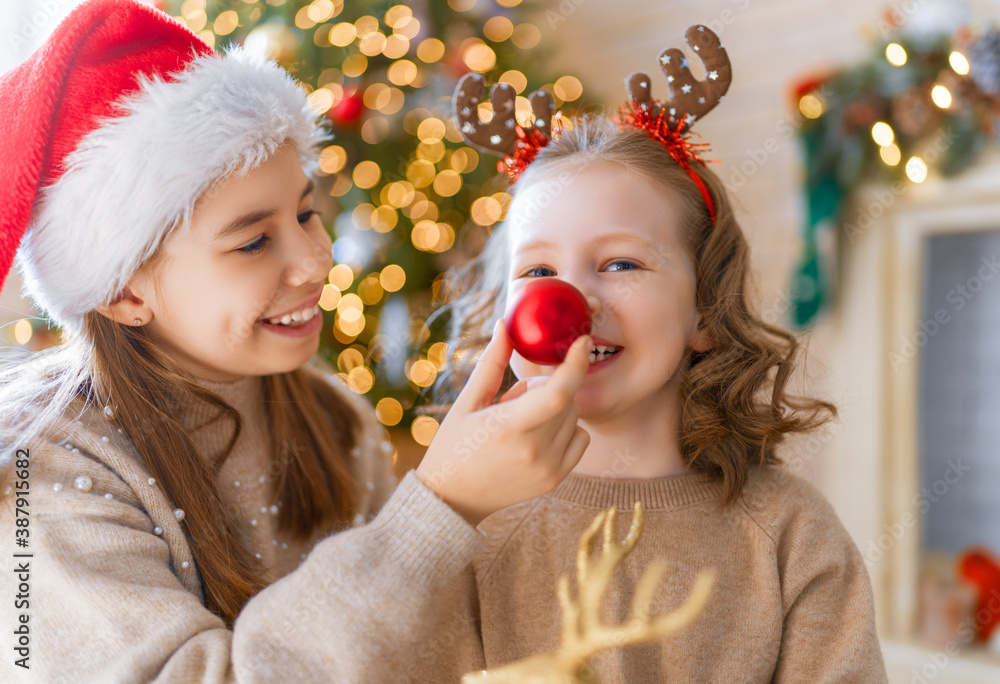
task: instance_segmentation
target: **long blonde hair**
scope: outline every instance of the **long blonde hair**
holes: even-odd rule
[[[606,115],[594,114],[577,119],[538,154],[514,187],[512,195],[565,165],[608,162],[622,166],[661,186],[678,205],[682,236],[696,269],[696,306],[714,346],[707,352],[688,351],[681,388],[682,411],[679,441],[684,464],[723,481],[726,505],[737,501],[753,464],[774,465],[781,462],[774,449],[786,435],[815,429],[837,415],[836,406],[826,401],[789,395],[786,389],[794,368],[799,343],[793,333],[763,321],[751,310],[746,298],[749,275],[749,247],[722,182],[711,170],[695,165],[696,172],[708,188],[718,215],[713,223],[704,199],[691,177],[647,134],[631,127],[621,128]],[[502,222],[493,229],[481,253],[445,274],[444,303],[431,318],[446,317],[450,354],[432,389],[433,403],[423,410],[439,415],[447,411],[470,376],[478,355],[489,341],[494,322],[503,316],[507,292],[508,251],[506,225]],[[505,391],[517,381],[509,367],[500,391]]]
[[[18,445],[29,445],[61,420],[75,398],[83,398],[81,412],[92,406],[129,406],[129,410],[115,411],[112,419],[133,444],[144,465],[176,507],[185,510],[185,528],[202,581],[207,607],[231,625],[249,598],[266,585],[261,564],[241,543],[218,543],[221,538],[236,539],[239,535],[223,504],[216,483],[217,475],[233,448],[243,424],[239,412],[216,395],[188,379],[165,350],[141,329],[119,324],[95,311],[85,314],[83,331],[59,346],[37,353],[6,351],[0,369],[0,497],[12,476],[11,455]],[[300,369],[263,378],[271,433],[271,470],[279,500],[284,501],[277,518],[279,528],[300,539],[309,539],[316,529],[325,529],[352,520],[357,502],[357,483],[347,456],[358,441],[359,416],[333,386]],[[202,455],[181,419],[185,407],[202,402],[216,408],[219,418],[231,423],[231,438],[222,453]],[[156,256],[142,268],[154,268],[160,257]]]

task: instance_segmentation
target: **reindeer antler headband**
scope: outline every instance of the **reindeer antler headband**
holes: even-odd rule
[[[707,75],[704,81],[693,78],[682,50],[675,48],[664,49],[659,58],[660,66],[668,78],[670,97],[665,101],[652,99],[649,75],[641,72],[632,73],[625,81],[630,100],[619,108],[618,123],[639,128],[661,143],[674,160],[691,176],[701,192],[714,222],[715,207],[707,187],[691,165],[692,161],[706,165],[697,150],[707,148],[707,144],[688,141],[691,127],[724,99],[732,78],[732,67],[727,53],[716,34],[705,26],[695,25],[686,30],[685,39],[706,65]],[[528,127],[519,126],[515,117],[515,91],[509,84],[496,84],[489,94],[495,116],[486,124],[479,118],[478,107],[485,93],[485,81],[481,75],[473,73],[463,77],[457,86],[454,99],[455,109],[461,132],[470,143],[484,150],[502,154],[497,170],[506,173],[513,183],[559,130],[551,131],[554,107],[552,95],[545,91],[536,91],[529,96],[534,120]]]

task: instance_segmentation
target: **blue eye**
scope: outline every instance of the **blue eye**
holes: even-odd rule
[[[630,269],[625,269],[628,270],[633,270],[638,267],[635,263],[627,261],[616,261],[611,263],[612,266],[618,264],[629,266],[634,267]]]
[[[531,274],[536,271],[540,270],[551,271],[551,270],[546,267],[542,266],[536,266],[525,272],[524,275],[527,276]]]
[[[236,249],[237,251],[248,254],[255,254],[263,250],[264,246],[271,240],[267,235],[261,235],[256,241],[244,247]]]

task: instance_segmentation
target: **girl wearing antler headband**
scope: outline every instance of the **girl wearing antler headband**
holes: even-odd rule
[[[22,360],[6,349],[0,375],[0,527],[15,538],[20,595],[3,598],[0,618],[4,631],[3,682],[395,682],[417,657],[425,623],[447,596],[443,593],[484,543],[474,524],[498,509],[551,490],[579,460],[587,443],[571,401],[587,369],[586,344],[579,344],[546,386],[499,407],[490,406],[510,354],[505,338],[497,336],[417,470],[395,487],[389,461],[392,450],[368,403],[309,362],[317,350],[322,319],[317,304],[332,263],[330,238],[313,208],[312,171],[324,136],[303,90],[276,64],[237,47],[219,55],[178,21],[138,0],[89,0],[76,9],[35,54],[0,79],[0,286],[16,257],[30,296],[68,333],[65,344]],[[471,460],[454,457],[483,431],[491,436]]]
[[[440,679],[558,649],[562,622],[556,584],[559,575],[573,567],[574,543],[599,509],[615,505],[626,526],[636,499],[646,506],[646,533],[607,592],[605,623],[625,624],[644,567],[660,558],[670,567],[649,613],[664,616],[685,600],[700,569],[714,568],[717,580],[704,611],[686,629],[656,643],[603,653],[593,658],[594,682],[655,682],[886,681],[875,625],[872,591],[862,556],[826,499],[812,485],[782,469],[776,448],[784,437],[819,427],[837,412],[831,403],[788,394],[797,345],[794,335],[761,320],[746,299],[750,252],[723,184],[705,165],[687,130],[723,99],[731,77],[730,62],[716,34],[699,25],[688,30],[687,41],[706,64],[706,79],[695,80],[680,49],[665,50],[659,58],[672,96],[663,102],[652,99],[650,76],[636,73],[627,80],[629,99],[617,117],[583,116],[552,132],[551,99],[541,93],[532,98],[535,120],[526,128],[514,121],[513,92],[503,85],[492,90],[493,120],[483,124],[475,113],[486,92],[481,78],[470,74],[457,87],[455,105],[460,128],[471,143],[504,154],[500,167],[514,182],[507,218],[493,229],[482,254],[452,274],[450,344],[457,350],[436,389],[443,406],[467,375],[473,354],[525,284],[533,278],[562,278],[578,288],[589,302],[593,323],[592,367],[573,400],[591,440],[577,468],[552,493],[493,515],[481,524],[489,540],[465,586],[456,590],[465,603],[442,630],[464,634],[453,651],[455,666]],[[506,383],[510,396],[551,380],[551,368],[534,364],[514,353]],[[595,643],[607,642],[607,626],[594,622]],[[639,633],[618,642],[624,648]]]

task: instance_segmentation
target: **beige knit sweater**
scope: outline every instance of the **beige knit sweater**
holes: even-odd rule
[[[721,511],[722,486],[697,473],[646,480],[615,480],[572,474],[551,494],[495,513],[479,525],[488,535],[487,545],[452,590],[459,599],[444,615],[422,653],[422,669],[414,672],[417,679],[457,683],[461,674],[558,649],[562,622],[556,587],[560,573],[575,575],[576,542],[600,511],[614,505],[618,509],[617,539],[623,539],[631,522],[634,502],[641,499],[646,509],[644,531],[636,547],[617,570],[605,602],[607,623],[624,622],[639,579],[653,559],[663,559],[669,566],[652,605],[651,616],[664,615],[686,601],[698,571],[709,566],[716,570],[716,582],[703,614],[678,634],[650,643],[611,650],[595,657],[592,664],[602,684],[648,683],[887,682],[886,672],[876,631],[872,590],[862,556],[825,497],[809,483],[779,468],[753,469],[742,503]]]
[[[364,417],[364,434],[351,459],[360,483],[360,509],[353,530],[319,530],[309,543],[297,543],[277,531],[276,514],[282,503],[271,496],[262,377],[248,377],[232,383],[200,382],[239,409],[245,426],[217,482],[226,504],[238,510],[245,543],[265,563],[273,583],[250,600],[230,630],[203,605],[200,578],[173,505],[139,463],[132,446],[98,408],[89,410],[76,422],[62,424],[72,432],[66,443],[40,442],[24,446],[30,449],[30,546],[14,550],[33,554],[17,562],[28,562],[29,608],[15,609],[16,579],[11,569],[15,525],[14,498],[9,491],[0,499],[0,522],[6,555],[0,617],[3,651],[0,669],[1,682],[172,682],[397,682],[410,666],[448,591],[485,542],[481,534],[409,473],[394,491],[389,444],[368,403],[333,380]],[[11,636],[21,614],[28,614],[30,634],[29,670],[16,665]],[[194,434],[207,453],[216,453],[224,436],[220,420]],[[190,425],[203,424],[207,416],[191,411]],[[82,403],[70,407],[75,416]]]

